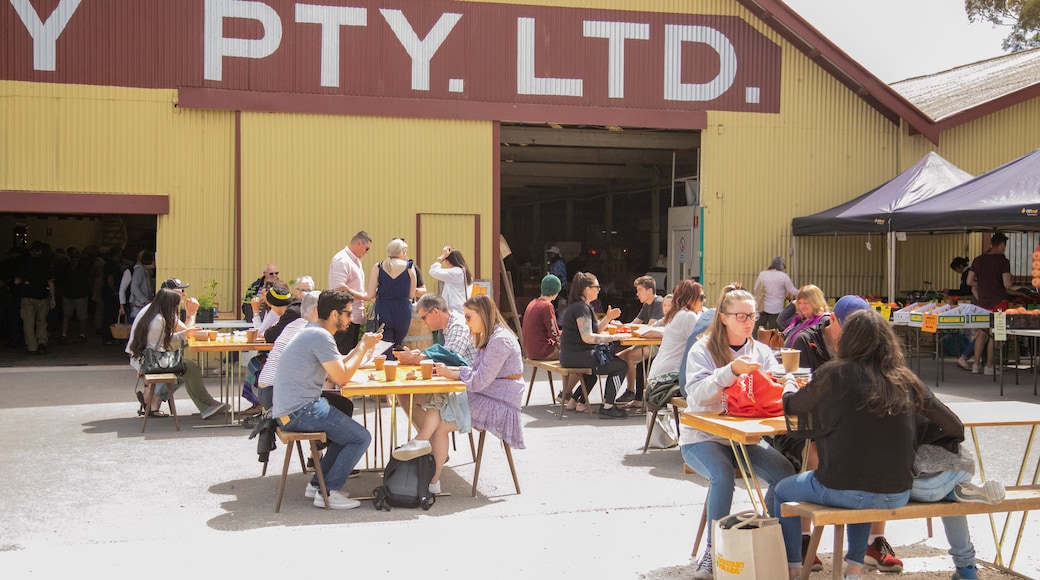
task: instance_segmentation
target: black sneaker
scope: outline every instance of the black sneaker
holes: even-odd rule
[[[599,410],[599,417],[602,419],[622,419],[627,417],[627,413],[622,409],[616,405],[608,408],[601,406]]]
[[[37,352],[42,355],[47,354],[47,345],[45,344],[39,344],[38,347]]]
[[[615,399],[615,403],[626,403],[631,402],[635,400],[635,392],[627,390],[620,396]]]

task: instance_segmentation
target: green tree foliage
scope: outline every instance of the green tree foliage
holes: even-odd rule
[[[1012,52],[1040,46],[1040,0],[965,0],[965,9],[970,22],[989,22],[995,25],[1010,27],[1010,33],[1002,43],[1002,48]]]

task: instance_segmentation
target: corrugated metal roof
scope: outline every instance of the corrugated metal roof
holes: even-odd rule
[[[893,88],[935,121],[943,119],[1036,84],[1040,78],[1040,49],[1032,49],[973,63],[938,73],[904,80],[891,84]]]

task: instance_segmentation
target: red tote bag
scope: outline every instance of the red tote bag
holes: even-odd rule
[[[724,390],[725,400],[724,414],[737,417],[759,418],[764,417],[778,417],[784,414],[782,401],[783,385],[774,381],[771,375],[756,370],[738,377],[736,381]]]

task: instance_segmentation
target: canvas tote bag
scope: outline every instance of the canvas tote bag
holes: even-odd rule
[[[745,511],[727,516],[714,522],[712,536],[715,580],[781,580],[788,578],[788,568],[782,534],[778,519],[760,516],[753,511]]]

